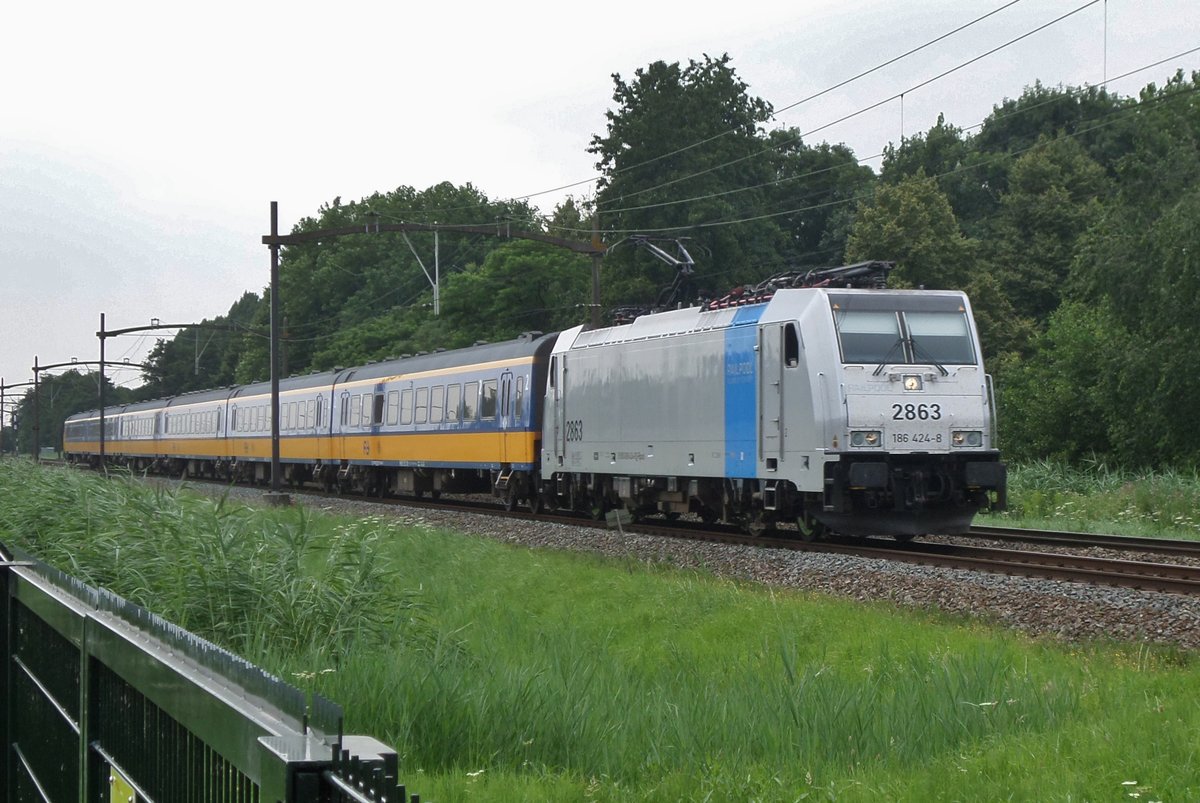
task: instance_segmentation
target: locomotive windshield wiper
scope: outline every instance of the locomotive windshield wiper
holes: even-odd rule
[[[915,340],[910,337],[908,341],[910,348],[914,358],[923,357],[931,364],[937,368],[942,376],[948,376],[948,370],[928,353],[923,347],[918,345]]]
[[[911,342],[900,336],[884,356],[875,370],[872,375],[877,376],[881,373],[885,366],[890,363],[892,356],[896,353],[897,349],[909,342]]]

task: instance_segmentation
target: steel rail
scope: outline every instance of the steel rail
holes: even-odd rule
[[[991,526],[971,526],[969,537],[987,538],[1011,542],[1041,543],[1084,548],[1100,547],[1131,551],[1148,552],[1200,557],[1200,541],[1115,535]]]

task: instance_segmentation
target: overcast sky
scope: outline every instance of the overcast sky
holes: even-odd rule
[[[31,364],[97,359],[99,312],[106,312],[109,329],[222,315],[245,290],[260,291],[269,279],[269,255],[260,238],[269,228],[269,202],[279,201],[282,231],[335,197],[351,200],[398,187],[470,182],[493,199],[524,196],[595,176],[587,142],[604,128],[616,72],[626,77],[653,60],[679,61],[727,52],[752,93],[782,108],[1002,6],[1009,0],[747,0],[717,4],[615,0],[600,4],[554,3],[254,2],[8,3],[0,32],[0,375],[8,385],[32,378]],[[976,125],[999,102],[1037,80],[1049,85],[1099,83],[1118,75],[1200,45],[1200,4],[1193,0],[1100,0],[1074,16],[905,97],[902,113],[897,101],[810,138],[847,143],[861,159],[880,153],[886,144],[931,127],[939,112],[960,128]],[[888,97],[1086,4],[1087,0],[1024,0],[936,46],[777,117],[777,123],[808,131]],[[1197,53],[1109,85],[1127,95],[1149,82],[1161,83],[1178,68],[1200,69]],[[109,340],[107,359],[144,358],[153,337]],[[560,191],[531,199],[546,213],[563,197]],[[136,373],[117,378],[136,385]]]

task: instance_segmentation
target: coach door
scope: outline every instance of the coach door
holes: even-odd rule
[[[500,460],[505,463],[512,462],[514,450],[510,448],[510,430],[514,429],[513,422],[513,408],[512,398],[513,376],[512,371],[506,371],[501,375],[497,408],[497,419],[500,437]]]
[[[783,447],[784,410],[783,385],[784,339],[783,325],[769,324],[759,327],[759,358],[758,375],[760,379],[759,392],[759,452],[766,465],[767,470],[775,470],[782,455]]]

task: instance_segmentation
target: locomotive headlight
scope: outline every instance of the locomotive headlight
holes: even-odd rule
[[[852,447],[878,447],[881,443],[881,433],[878,431],[852,431],[850,441]]]
[[[951,440],[954,447],[965,447],[976,448],[982,446],[983,440],[982,431],[956,431],[952,432]]]

